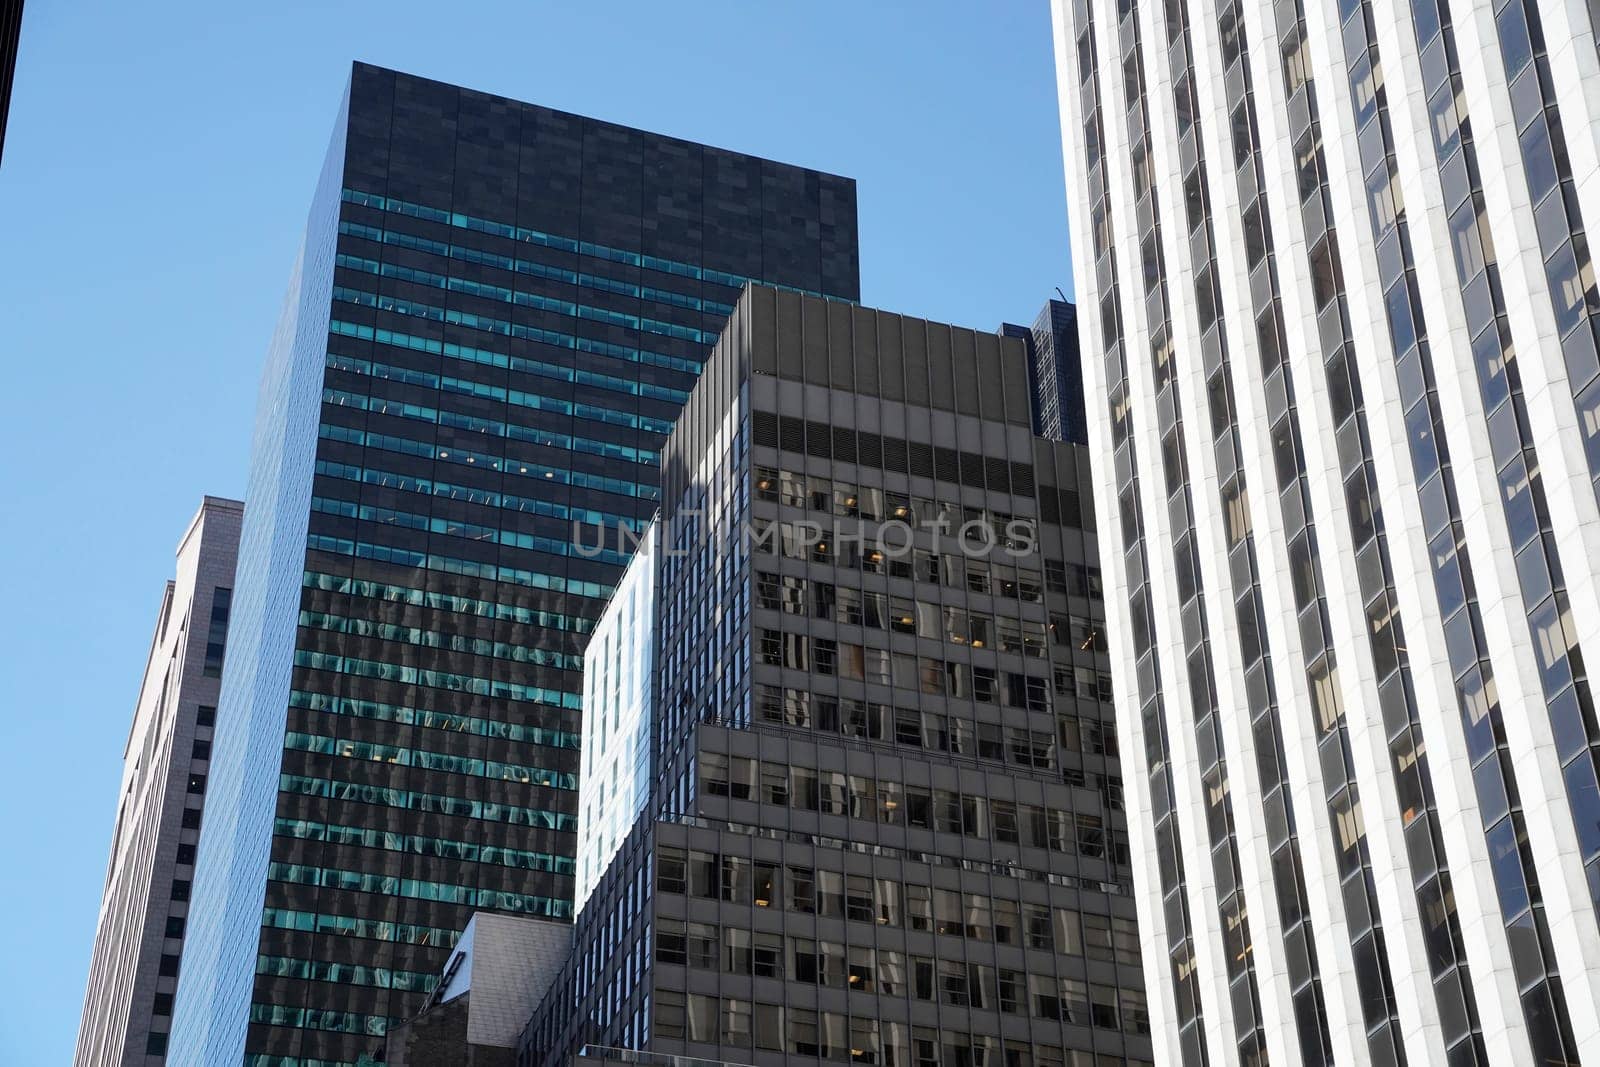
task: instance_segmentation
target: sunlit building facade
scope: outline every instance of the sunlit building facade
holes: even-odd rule
[[[1176,2],[1055,0],[1055,42],[1091,448],[1139,905],[1157,1061],[1168,1064],[1600,1064],[1600,790],[1596,783],[1597,719],[1583,651],[1599,644],[1600,468],[1600,312],[1586,227],[1600,224],[1600,68],[1592,7],[1581,0]]]

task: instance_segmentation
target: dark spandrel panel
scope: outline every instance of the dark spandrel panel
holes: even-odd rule
[[[704,242],[702,149],[686,143],[661,139],[649,139],[644,143],[643,164],[643,219],[640,251],[646,255],[691,263],[700,260]],[[678,286],[690,285],[689,291],[697,292],[699,288],[683,278]]]
[[[625,248],[637,248],[640,241],[640,218],[643,206],[643,137],[635,132],[590,121],[584,125],[582,197],[579,239]]]
[[[575,235],[579,232],[583,151],[583,120],[575,116],[526,105],[521,124],[522,145],[519,162],[519,209],[516,221],[519,225],[558,234]]]
[[[859,261],[856,192],[854,180],[824,174],[820,179],[819,202],[819,218],[822,226],[821,237],[820,290],[852,300],[859,299]]]
[[[392,72],[357,63],[353,69],[349,88],[344,183],[346,187],[379,194],[386,193],[395,76]]]
[[[761,193],[761,165],[758,159],[714,148],[704,150],[704,188],[705,266],[741,276],[758,278],[762,276]]]
[[[518,198],[518,158],[520,153],[522,108],[509,100],[464,90],[460,95],[455,166],[454,211],[497,220],[515,220]]]
[[[429,205],[449,205],[452,200],[460,90],[440,83],[409,78],[397,78],[395,85],[387,195]]]
[[[763,161],[761,186],[763,254],[761,278],[814,291],[821,285],[820,252],[821,223],[819,211],[820,181],[818,174]]]

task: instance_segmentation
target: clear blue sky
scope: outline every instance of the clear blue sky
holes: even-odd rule
[[[0,623],[7,700],[0,707],[0,802],[6,814],[0,899],[6,927],[0,987],[0,1062],[30,1067],[70,1062],[101,888],[124,741],[158,601],[180,533],[202,494],[242,494],[256,381],[350,61],[358,58],[508,96],[855,177],[858,181],[864,303],[990,330],[1004,319],[1029,322],[1056,285],[1071,293],[1047,6],[1043,0],[896,2],[553,2],[225,3],[28,0],[0,188],[0,455],[5,456],[0,562],[6,596]]]

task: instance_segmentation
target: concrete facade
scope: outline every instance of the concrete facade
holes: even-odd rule
[[[1600,733],[1583,648],[1599,641],[1600,449],[1600,315],[1586,226],[1600,224],[1596,39],[1590,6],[1566,0],[1301,2],[1055,0],[1056,61],[1097,504],[1106,560],[1108,616],[1130,783],[1127,793],[1141,926],[1165,951],[1145,958],[1160,1063],[1574,1064],[1599,1059]]]
[[[76,1067],[145,1066],[163,1063],[174,995],[180,975],[196,849],[201,829],[243,506],[238,502],[206,496],[178,546],[175,578],[167,581],[127,742],[116,819],[74,1062]]]

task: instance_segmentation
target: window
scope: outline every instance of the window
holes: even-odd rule
[[[688,961],[685,927],[683,921],[667,918],[659,918],[656,924],[656,960],[660,963],[686,965]]]
[[[757,977],[782,978],[784,974],[783,964],[784,944],[782,935],[771,933],[755,932],[752,953],[752,971]]]
[[[728,928],[723,933],[723,947],[724,951],[723,970],[729,974],[751,975],[753,967],[753,949],[750,931],[737,928]]]
[[[752,1007],[751,1002],[729,998],[722,1001],[722,1021],[721,1044],[745,1048],[750,1047],[752,1036]]]
[[[199,706],[197,710],[196,722],[198,726],[207,727],[214,726],[216,710],[215,706]]]
[[[685,853],[679,849],[663,847],[658,850],[657,863],[657,888],[659,892],[683,895],[687,893],[687,870]]]
[[[689,854],[689,895],[716,899],[718,895],[718,868],[717,857],[713,854],[692,850]]]
[[[686,935],[688,955],[688,966],[715,971],[719,966],[718,953],[718,930],[716,926],[703,923],[690,922],[686,924]]]
[[[147,1035],[147,1055],[164,1056],[167,1050],[168,1033],[152,1031]]]
[[[231,601],[231,589],[219,587],[214,590],[203,668],[204,677],[221,678]]]
[[[714,1044],[718,1039],[718,998],[692,993],[687,995],[687,1040]]]

